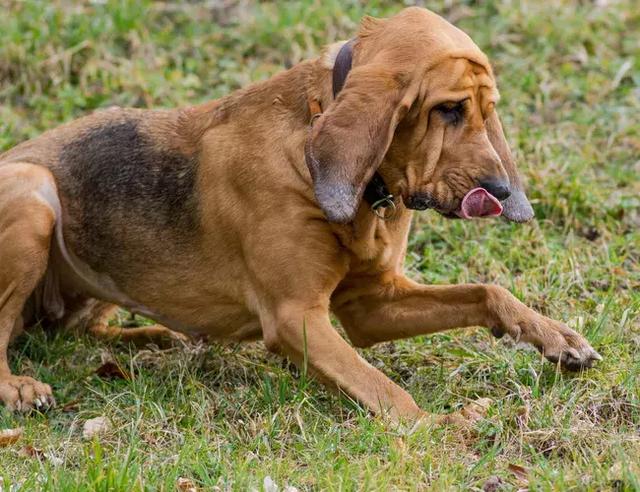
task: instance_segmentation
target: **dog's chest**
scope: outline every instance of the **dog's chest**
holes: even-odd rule
[[[360,217],[344,231],[340,238],[343,244],[349,251],[352,257],[351,270],[360,273],[364,271],[381,272],[395,270],[402,261],[406,247],[407,235],[411,217],[411,213],[400,213],[392,220],[383,220],[374,215],[371,211],[366,210],[366,215]]]

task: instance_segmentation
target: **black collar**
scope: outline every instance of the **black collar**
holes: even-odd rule
[[[332,74],[332,79],[333,95],[335,99],[343,87],[347,77],[352,67],[353,46],[355,42],[355,37],[344,44],[336,56]],[[366,187],[363,196],[364,200],[371,205],[384,203],[384,199],[391,195],[381,175],[376,171],[372,178]]]

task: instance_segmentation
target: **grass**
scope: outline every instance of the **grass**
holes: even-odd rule
[[[606,359],[595,369],[579,374],[561,373],[533,352],[495,341],[482,329],[440,334],[363,350],[364,356],[409,390],[426,411],[447,412],[469,399],[486,396],[495,400],[487,418],[466,437],[449,427],[403,431],[367,415],[358,405],[327,392],[279,358],[267,354],[261,344],[139,350],[39,328],[17,340],[10,353],[14,370],[52,383],[60,407],[46,415],[19,416],[0,410],[0,428],[24,426],[25,434],[18,444],[0,449],[0,473],[5,486],[21,484],[21,490],[175,490],[179,476],[206,490],[261,490],[267,475],[282,489],[288,484],[302,490],[479,490],[491,476],[499,477],[505,490],[640,490],[640,93],[640,13],[634,0],[538,2],[534,0],[434,1],[428,5],[458,23],[490,55],[500,80],[502,115],[538,216],[536,223],[520,226],[496,222],[452,223],[426,212],[415,223],[406,264],[412,276],[429,283],[497,282],[543,313],[567,321],[585,335]],[[96,108],[117,105],[168,107],[213,99],[313,55],[327,42],[352,36],[363,13],[383,16],[398,11],[403,4],[383,1],[207,2],[92,1],[7,1],[0,22],[0,151]],[[128,380],[105,380],[94,373],[105,357],[115,360],[134,375]],[[114,428],[99,439],[82,440],[83,421],[103,414]]]

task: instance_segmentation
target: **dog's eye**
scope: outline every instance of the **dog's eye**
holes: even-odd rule
[[[434,108],[443,118],[446,123],[456,126],[461,122],[464,116],[464,101],[459,102],[451,103],[444,103],[439,105]]]

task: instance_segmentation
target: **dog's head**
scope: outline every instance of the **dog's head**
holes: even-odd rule
[[[419,210],[433,208],[446,216],[467,218],[502,214],[509,220],[523,222],[533,218],[533,211],[523,191],[497,112],[498,93],[493,73],[487,58],[466,34],[429,10],[412,7],[387,20],[365,18],[353,45],[351,70],[340,94],[315,123],[306,146],[306,161],[312,175],[317,200],[330,221],[344,223],[353,221],[366,185],[377,170],[381,174],[391,191],[401,196],[406,207]]]

